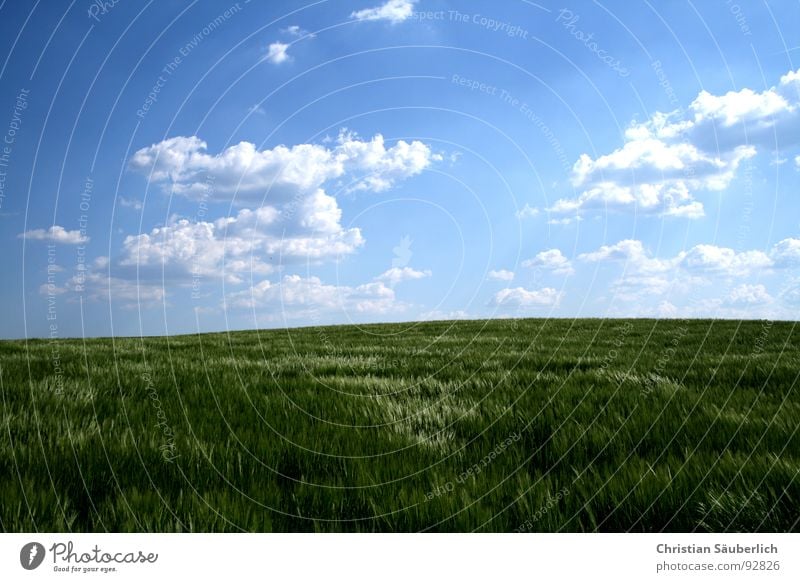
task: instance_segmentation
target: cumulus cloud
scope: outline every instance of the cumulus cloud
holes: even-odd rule
[[[595,251],[579,255],[578,259],[584,262],[620,262],[624,264],[624,273],[612,285],[612,289],[622,298],[635,298],[647,295],[652,296],[671,291],[683,292],[697,286],[709,285],[716,279],[739,279],[759,274],[768,274],[800,264],[800,239],[786,239],[776,244],[767,252],[756,250],[736,251],[730,248],[704,244],[696,245],[669,258],[657,258],[645,248],[641,241],[628,239],[611,245],[604,245]],[[746,285],[738,289],[742,297],[726,299],[727,304],[731,306],[733,301],[743,301],[746,290],[754,298],[758,290]]]
[[[228,202],[234,194],[237,201],[264,200],[270,205],[295,201],[321,188],[326,182],[348,175],[352,178],[352,189],[380,192],[392,187],[397,181],[416,176],[433,163],[441,160],[442,156],[431,151],[430,147],[419,141],[408,142],[401,140],[388,148],[380,133],[366,142],[353,133],[342,131],[332,149],[318,144],[301,144],[290,147],[282,145],[260,151],[253,143],[240,142],[215,155],[207,153],[208,144],[196,136],[171,138],[139,150],[130,158],[129,167],[133,170],[147,175],[152,182],[161,183],[168,192],[195,198],[206,198]]]
[[[353,287],[324,284],[318,277],[302,277],[298,275],[286,275],[279,282],[275,283],[265,280],[247,290],[235,292],[228,295],[227,304],[232,307],[238,308],[282,310],[283,315],[290,318],[307,316],[309,313],[338,311],[360,314],[382,314],[404,309],[404,305],[397,302],[394,291],[381,282],[374,282]]]
[[[375,280],[385,283],[391,287],[393,287],[402,282],[406,281],[423,279],[431,276],[432,274],[431,270],[419,271],[409,267],[393,267],[377,277]]]
[[[246,275],[253,274],[263,275],[271,273],[277,266],[302,261],[319,261],[335,258],[353,253],[364,241],[358,228],[344,229],[339,225],[340,211],[334,199],[318,192],[318,199],[313,199],[285,223],[281,212],[269,206],[255,210],[243,209],[236,215],[209,222],[195,222],[185,219],[175,220],[163,227],[154,228],[151,232],[125,238],[118,266],[137,277],[162,277],[179,282],[202,276],[215,279],[224,276],[229,283],[241,283]]]
[[[259,201],[258,210],[242,209],[235,215],[213,221],[172,220],[165,226],[124,239],[122,258],[117,263],[131,275],[164,276],[180,281],[194,276],[219,277],[224,273],[229,283],[243,282],[245,273],[268,274],[277,264],[289,264],[303,260],[317,262],[351,254],[364,243],[359,229],[341,227],[342,212],[335,198],[322,188],[330,180],[349,177],[352,190],[384,191],[400,180],[415,176],[441,157],[421,142],[400,141],[388,147],[380,134],[369,140],[361,140],[352,132],[342,131],[333,147],[314,144],[282,146],[259,151],[253,143],[241,142],[215,155],[207,153],[208,145],[195,136],[171,138],[137,151],[129,161],[130,168],[145,174],[171,192],[205,201]],[[416,276],[416,271],[400,269],[385,276],[403,279]]]
[[[90,238],[82,234],[80,230],[67,231],[63,226],[54,225],[48,229],[40,229],[30,230],[18,236],[27,240],[45,241],[57,244],[75,245],[87,243]]]
[[[780,293],[780,299],[787,304],[793,307],[800,306],[800,278],[791,278]]]
[[[411,17],[416,0],[390,0],[379,6],[360,10],[352,13],[351,17],[361,21],[385,20],[395,24],[403,21]]]
[[[579,255],[579,260],[590,262],[621,261],[626,263],[626,270],[636,275],[648,275],[661,274],[678,269],[694,274],[717,275],[731,277],[744,276],[767,269],[775,267],[776,263],[772,256],[776,256],[777,249],[796,239],[788,239],[774,246],[769,254],[756,250],[738,252],[729,248],[705,244],[696,245],[685,251],[681,251],[672,257],[664,259],[653,257],[640,240],[627,239],[612,245],[604,245],[595,251]]]
[[[544,270],[550,271],[558,275],[569,275],[575,273],[570,261],[563,255],[559,249],[550,249],[538,253],[534,258],[526,260],[521,265],[527,268],[538,268]]]
[[[800,266],[800,239],[788,238],[776,244],[771,251],[770,256],[776,266],[780,268],[788,268]]]
[[[800,133],[800,70],[783,75],[778,85],[759,93],[748,88],[715,96],[703,90],[686,110],[678,110],[668,113],[657,112],[646,121],[632,124],[626,131],[624,144],[612,152],[595,158],[583,153],[574,165],[571,178],[573,185],[582,191],[577,198],[558,200],[548,211],[557,214],[571,214],[595,210],[636,210],[641,213],[695,219],[704,216],[703,204],[694,198],[697,191],[718,191],[727,188],[743,162],[755,156],[760,149],[774,151],[776,136],[781,148],[797,144]]]
[[[289,44],[277,41],[269,45],[265,59],[271,63],[278,65],[288,61],[290,58],[287,51],[289,47]]]
[[[560,302],[562,295],[561,293],[552,288],[545,288],[534,290],[530,290],[520,287],[514,288],[506,288],[499,291],[492,297],[491,304],[498,307],[514,307],[522,309],[526,309],[557,306]]]
[[[772,303],[773,299],[769,294],[763,284],[743,284],[734,288],[726,298],[724,304],[736,307],[745,307],[757,305],[763,305]]]
[[[487,279],[495,281],[511,281],[515,278],[515,273],[511,271],[503,269],[498,270],[490,270],[487,276]]]

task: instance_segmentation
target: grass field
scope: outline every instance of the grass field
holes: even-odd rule
[[[800,333],[794,323],[769,322],[614,320],[496,320],[315,328],[140,339],[45,340],[0,342],[2,433],[0,449],[0,527],[6,531],[420,531],[797,531],[800,502],[800,401],[798,389]]]

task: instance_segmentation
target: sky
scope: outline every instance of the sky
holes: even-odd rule
[[[799,2],[552,2],[454,0],[186,1],[74,0],[69,3],[0,0],[0,238],[4,276],[0,281],[4,338],[163,335],[242,329],[449,319],[606,317],[796,319],[800,296],[800,31]]]

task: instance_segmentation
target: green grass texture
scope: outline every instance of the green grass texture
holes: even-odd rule
[[[0,454],[0,527],[7,532],[474,532],[779,532],[800,530],[800,399],[797,392],[800,365],[799,332],[793,322],[686,320],[506,320],[411,323],[249,331],[171,337],[0,341],[0,403],[3,415]]]

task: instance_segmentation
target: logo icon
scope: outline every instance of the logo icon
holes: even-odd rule
[[[42,544],[35,542],[30,542],[23,546],[20,552],[20,562],[23,568],[27,570],[33,570],[40,566],[45,557],[45,549]]]
[[[411,247],[413,240],[407,235],[402,237],[398,245],[393,248],[394,257],[392,260],[392,268],[401,268],[406,267],[409,263],[413,254]]]

